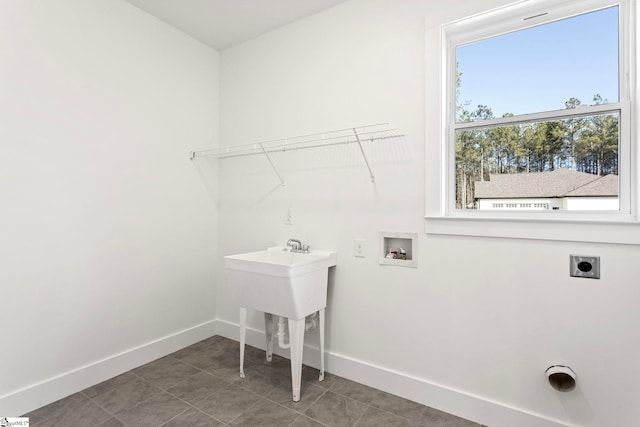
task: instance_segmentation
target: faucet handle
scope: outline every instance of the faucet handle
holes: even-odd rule
[[[306,245],[302,245],[302,248],[301,248],[304,253],[309,253],[310,251],[310,246],[305,244]]]
[[[302,245],[300,240],[294,239],[289,239],[287,242],[287,246],[292,248],[293,249],[299,250],[300,249]]]

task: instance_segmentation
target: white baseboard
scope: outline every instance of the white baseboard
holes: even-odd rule
[[[326,371],[334,374],[378,389],[492,427],[569,427],[565,423],[477,396],[420,378],[333,352],[327,351],[325,355]],[[84,366],[15,391],[0,397],[0,415],[5,416],[18,416],[72,394],[216,334],[239,341],[239,324],[220,319],[207,322]],[[264,349],[265,345],[264,331],[247,328],[247,344]],[[319,349],[305,345],[304,364],[319,368]],[[274,352],[288,358],[288,352],[275,346]]]
[[[504,404],[458,390],[417,377],[329,351],[325,351],[325,365],[326,371],[342,377],[464,418],[492,427],[568,427],[569,424]],[[239,324],[218,319],[217,334],[238,341],[239,337]],[[265,337],[263,331],[247,327],[246,343],[257,348],[265,349]],[[306,345],[303,354],[304,364],[318,368],[319,364],[319,349]],[[274,345],[274,353],[289,358],[288,350],[282,350]]]
[[[0,397],[0,415],[16,417],[111,378],[156,359],[207,338],[216,335],[216,320],[206,322],[98,361],[93,362],[73,370],[12,392]]]

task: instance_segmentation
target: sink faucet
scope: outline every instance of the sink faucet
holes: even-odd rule
[[[298,250],[301,248],[302,244],[300,240],[294,239],[289,239],[287,243],[287,246],[291,248],[292,252],[294,250]]]
[[[290,248],[290,252],[305,253],[309,253],[309,251],[310,247],[307,245],[303,245],[300,240],[294,239],[289,239],[287,242],[287,247]]]

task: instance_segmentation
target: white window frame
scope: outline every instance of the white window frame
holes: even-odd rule
[[[637,178],[636,167],[638,162],[633,156],[637,155],[637,144],[633,116],[635,89],[635,30],[633,26],[635,14],[635,1],[629,0],[527,0],[502,8],[444,25],[441,30],[442,50],[442,121],[442,181],[441,216],[452,218],[554,221],[637,222]],[[577,116],[591,116],[618,112],[620,125],[619,134],[619,211],[524,211],[468,210],[455,208],[455,130],[503,126],[519,123],[556,120]],[[613,6],[619,6],[620,61],[619,74],[620,93],[618,102],[567,110],[535,113],[510,117],[456,124],[456,63],[455,54],[456,46],[570,17]]]

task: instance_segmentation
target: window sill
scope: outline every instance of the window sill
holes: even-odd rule
[[[640,223],[635,221],[607,221],[555,219],[485,218],[426,216],[426,235],[444,235],[482,237],[524,239],[597,243],[640,245]]]

